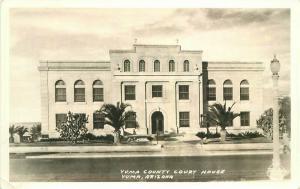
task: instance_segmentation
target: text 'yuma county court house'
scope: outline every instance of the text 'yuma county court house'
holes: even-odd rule
[[[202,60],[202,51],[182,50],[180,45],[150,45],[134,44],[131,50],[109,50],[110,61],[41,61],[39,68],[41,80],[42,134],[49,134],[49,137],[58,137],[59,133],[54,129],[65,120],[68,111],[75,113],[89,115],[89,122],[86,126],[90,132],[97,135],[110,134],[113,130],[112,126],[104,125],[104,116],[94,113],[105,103],[117,104],[117,102],[130,103],[129,108],[135,112],[126,122],[125,128],[130,132],[136,127],[136,120],[139,126],[135,131],[139,134],[155,134],[157,130],[161,133],[186,133],[194,134],[206,128],[203,120],[208,110],[208,105],[218,102],[222,103],[226,102],[229,106],[235,102],[233,111],[240,114],[227,129],[230,133],[256,129],[256,121],[263,111],[263,85],[262,81],[264,68],[263,63],[259,62],[207,62]]]

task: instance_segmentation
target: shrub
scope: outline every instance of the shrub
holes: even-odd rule
[[[42,138],[41,137],[40,142],[54,142],[63,141],[67,141],[65,139],[61,138]]]
[[[114,136],[112,135],[103,135],[97,136],[91,133],[87,133],[83,138],[87,140],[93,141],[97,141],[111,143],[114,141]]]
[[[207,138],[219,138],[220,137],[220,133],[211,133],[199,132],[195,135],[202,139],[206,137]]]
[[[206,137],[206,133],[202,131],[203,132],[199,132],[195,135],[202,139]]]
[[[242,133],[242,136],[245,138],[252,138],[263,137],[264,135],[256,131],[254,132],[245,131],[247,132]]]
[[[86,123],[88,123],[88,117],[84,116],[86,115],[78,114],[74,114],[69,111],[67,115],[67,120],[64,124],[63,122],[60,127],[56,128],[56,130],[60,133],[60,137],[68,141],[73,141],[71,142],[77,143],[78,139],[82,138],[86,135],[87,131],[88,131],[86,127]]]

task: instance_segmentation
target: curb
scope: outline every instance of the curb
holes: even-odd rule
[[[252,151],[259,150],[272,150],[273,148],[273,144],[271,143],[245,143],[241,144],[206,144],[202,145],[202,148],[207,151],[228,151],[245,150],[254,150]]]
[[[138,145],[140,146],[53,146],[33,147],[10,147],[9,149],[9,153],[65,153],[63,152],[70,153],[86,153],[90,152],[101,153],[122,152],[160,152],[162,148],[160,145],[150,145],[152,146],[146,145],[148,146],[142,145]]]

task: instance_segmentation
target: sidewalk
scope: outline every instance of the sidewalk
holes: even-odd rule
[[[214,151],[206,152],[202,150],[196,151],[197,150],[189,151],[184,150],[180,151],[168,151],[164,150],[161,152],[143,152],[135,153],[137,152],[125,153],[121,152],[117,153],[116,152],[110,153],[62,153],[54,154],[38,155],[34,155],[26,156],[26,159],[69,159],[78,158],[82,159],[87,158],[87,159],[94,158],[120,158],[141,157],[196,157],[217,156],[225,156],[246,155],[259,155],[272,154],[272,151],[265,150],[253,151]]]
[[[134,157],[180,157],[184,156],[189,157],[193,156],[197,157],[206,156],[223,156],[246,155],[253,155],[272,154],[272,143],[227,144],[206,144],[182,142],[165,142],[159,141],[159,144],[145,145],[133,145],[105,146],[55,146],[33,147],[10,147],[10,153],[24,155],[28,159],[39,159],[72,158],[112,158],[119,157],[117,158]]]

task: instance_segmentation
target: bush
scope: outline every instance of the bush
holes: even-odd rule
[[[107,142],[112,143],[114,140],[114,136],[112,135],[103,135],[97,136],[91,133],[87,133],[83,138],[86,140],[94,141]]]
[[[202,131],[203,132],[199,132],[195,135],[202,139],[206,137],[206,133]]]
[[[264,137],[264,135],[256,131],[252,132],[248,131],[245,132],[236,134],[230,133],[227,134],[227,137],[234,138],[244,138],[242,139],[251,138]]]
[[[54,142],[63,141],[67,141],[65,139],[61,138],[42,138],[41,137],[40,142]]]
[[[254,132],[245,131],[247,132],[241,133],[244,138],[251,138],[264,137],[264,135],[256,131]]]
[[[244,139],[251,138],[264,137],[264,135],[256,131],[252,132],[248,131],[245,132],[236,134],[231,133],[227,133],[226,137],[233,138],[237,138]],[[206,137],[207,138],[219,138],[220,136],[220,134],[218,133],[208,133],[208,134],[204,132],[199,132],[195,135],[202,139]]]
[[[199,132],[195,135],[202,139],[206,137],[207,138],[219,138],[220,136],[220,134],[218,133],[211,133]]]
[[[64,122],[58,127],[55,129],[60,133],[60,137],[72,142],[76,144],[78,140],[84,137],[88,131],[88,130],[86,127],[86,123],[88,123],[88,117],[87,117],[83,114],[74,114],[69,111],[67,114],[67,117],[66,122]]]

